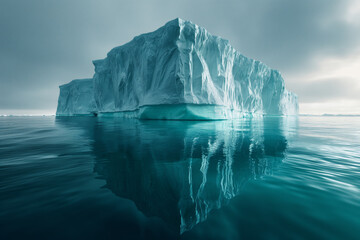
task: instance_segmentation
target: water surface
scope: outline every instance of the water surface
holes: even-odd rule
[[[131,119],[84,117],[0,117],[0,239],[199,239],[360,239],[360,117],[273,117],[245,119],[234,121],[142,121]]]

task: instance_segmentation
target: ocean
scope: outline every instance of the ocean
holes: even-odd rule
[[[360,239],[360,117],[312,116],[247,118],[231,121],[146,121],[106,117],[0,117],[0,240],[15,239]]]

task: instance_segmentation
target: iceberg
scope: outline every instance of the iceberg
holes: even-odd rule
[[[58,102],[57,113],[58,116],[67,116],[88,115],[92,115],[97,112],[97,110],[94,98],[93,81],[92,79],[79,79],[69,82],[71,83],[65,84],[60,86],[60,93]]]
[[[110,51],[105,59],[92,61],[95,67],[95,73],[92,80],[72,82],[72,87],[60,87],[60,94],[57,115],[96,114],[100,116],[116,116],[145,119],[213,120],[238,118],[248,115],[296,115],[298,111],[297,96],[286,89],[284,81],[279,71],[272,69],[263,63],[246,57],[233,48],[228,41],[220,37],[212,35],[205,29],[191,22],[177,18],[167,23],[156,31],[138,36],[131,41]],[[85,89],[81,94],[75,91]],[[78,83],[83,87],[75,87]],[[88,87],[82,86],[89,83]],[[87,96],[89,101],[84,101]]]

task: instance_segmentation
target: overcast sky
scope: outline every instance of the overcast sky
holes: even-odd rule
[[[137,1],[133,0],[82,0],[0,0],[0,114],[25,113],[55,113],[59,91],[58,86],[74,79],[92,77],[94,70],[91,60],[105,58],[108,51],[131,40],[134,36],[157,29],[168,21],[178,17],[191,21],[206,28],[209,32],[229,40],[234,47],[246,56],[257,59],[278,70],[282,73],[288,89],[298,94],[301,113],[321,114],[326,113],[360,113],[360,0],[237,0],[233,1],[189,0],[184,1],[158,0]]]

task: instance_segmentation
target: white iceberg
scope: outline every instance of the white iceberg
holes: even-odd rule
[[[95,113],[101,115],[114,115],[147,119],[223,119],[238,118],[248,114],[295,115],[298,111],[297,96],[285,89],[285,83],[279,72],[270,68],[259,61],[247,58],[234,49],[227,40],[211,35],[207,30],[192,23],[181,19],[175,19],[153,32],[138,36],[128,43],[110,50],[105,59],[93,61],[95,68],[95,73],[92,81],[88,81],[93,94],[88,95],[89,101],[78,101],[76,90],[69,92],[73,97],[63,97],[63,86],[60,91],[58,115],[88,114]],[[96,107],[91,105],[94,98]]]

